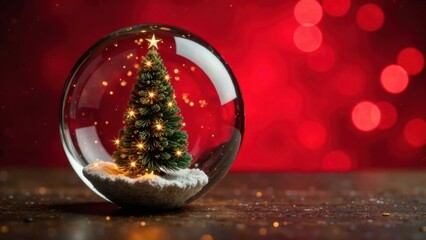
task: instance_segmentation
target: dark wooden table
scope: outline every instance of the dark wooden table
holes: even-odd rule
[[[344,174],[230,174],[211,192],[188,206],[172,212],[148,213],[124,210],[99,198],[86,187],[71,170],[58,170],[40,169],[36,170],[2,169],[0,173],[0,239],[191,239],[211,240],[216,239],[356,239],[426,239],[426,172],[368,172]]]

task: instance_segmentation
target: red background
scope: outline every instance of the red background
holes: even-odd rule
[[[58,128],[59,104],[62,87],[74,63],[91,45],[107,34],[130,25],[152,23],[161,23],[180,27],[200,36],[216,48],[233,70],[238,80],[244,97],[246,113],[246,126],[242,149],[233,167],[237,171],[276,171],[291,170],[314,171],[340,171],[379,168],[426,168],[425,144],[426,130],[426,76],[424,68],[424,56],[426,49],[426,4],[421,1],[371,1],[323,0],[319,9],[315,4],[300,5],[295,11],[298,1],[266,0],[262,1],[185,1],[181,0],[157,1],[68,0],[64,1],[0,1],[0,59],[0,118],[1,133],[0,160],[2,166],[69,166],[61,145]],[[403,67],[390,69],[390,79],[381,79],[382,71],[393,63]],[[400,52],[407,47],[415,48],[417,55],[399,56]],[[346,11],[344,6],[336,3],[351,5]],[[364,100],[369,103],[355,107]]]

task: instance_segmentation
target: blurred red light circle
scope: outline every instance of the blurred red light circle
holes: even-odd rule
[[[313,52],[308,55],[308,66],[313,70],[317,72],[325,72],[329,70],[334,66],[335,62],[335,54],[332,48],[324,44],[320,46],[320,48]]]
[[[311,121],[303,121],[299,126],[297,130],[297,136],[299,140],[300,143],[306,148],[311,149],[315,149],[319,148],[325,144],[327,136],[324,126],[317,122]]]
[[[418,49],[409,47],[411,48],[406,48],[401,51],[398,55],[397,59],[397,63],[406,70],[408,74],[412,75],[416,75],[420,73],[423,70],[424,66],[425,60],[423,55]]]
[[[336,16],[336,17],[345,15],[348,12],[350,8],[351,3],[350,0],[323,0],[322,5],[323,8],[326,13],[332,16]]]
[[[352,167],[352,163],[351,159],[344,151],[338,150],[334,150],[325,155],[322,162],[322,168],[327,171],[334,171],[338,172],[345,171],[349,171]]]
[[[381,74],[381,83],[384,89],[390,93],[391,93],[395,94],[400,93],[405,90],[408,85],[409,79],[408,75],[404,68],[398,65],[393,65],[388,66],[384,68]]]
[[[357,128],[362,131],[371,131],[378,127],[381,118],[381,114],[380,110],[377,105],[371,102],[367,101],[362,101],[355,106],[352,111],[352,121],[356,128]]]
[[[293,35],[293,40],[295,44],[298,49],[304,52],[312,52],[318,49],[320,46],[322,42],[322,33],[320,29],[318,27],[314,26],[306,26],[300,25],[295,31]]]
[[[336,83],[335,87],[337,88],[338,92],[344,95],[351,96],[353,96],[361,93],[364,89],[366,80],[366,76],[364,72],[363,72],[361,68],[355,65],[348,65],[350,66],[346,66],[338,71],[335,77],[336,81]]]
[[[315,0],[300,0],[296,5],[294,9],[294,15],[296,19],[300,24],[307,25],[316,25],[321,19],[323,14],[321,5]]]
[[[416,118],[411,120],[405,125],[404,130],[404,137],[407,142],[412,146],[417,147],[421,147],[426,144],[426,122],[422,119]]]
[[[362,30],[369,31],[369,32],[378,30],[383,24],[384,22],[384,14],[382,10],[378,5],[370,3],[362,5],[357,13],[356,18],[357,23]]]
[[[397,112],[394,106],[390,103],[385,101],[382,101],[375,104],[379,107],[381,115],[381,119],[378,127],[381,129],[387,129],[393,126],[395,123],[397,119]]]

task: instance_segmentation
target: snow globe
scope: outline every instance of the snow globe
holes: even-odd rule
[[[65,151],[71,165],[83,182],[100,196],[123,207],[136,207],[147,210],[176,208],[189,203],[206,193],[226,175],[235,159],[241,144],[244,128],[244,115],[243,102],[237,82],[230,68],[217,52],[203,40],[184,30],[164,25],[139,25],[122,29],[107,36],[94,45],[80,58],[72,70],[63,90],[60,113],[60,134]]]

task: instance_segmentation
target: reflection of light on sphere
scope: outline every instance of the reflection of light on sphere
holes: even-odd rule
[[[321,19],[323,14],[321,5],[315,0],[300,0],[296,5],[294,9],[294,15],[296,19],[300,24],[307,25],[315,25],[320,22]]]
[[[384,14],[382,10],[378,5],[369,3],[360,7],[360,8],[357,13],[356,20],[360,28],[366,31],[371,32],[380,29],[384,22]]]
[[[424,66],[424,62],[425,62],[423,54],[417,49],[415,48],[405,48],[398,54],[397,63],[406,70],[409,75],[416,75],[420,73],[423,70]]]
[[[320,46],[322,42],[323,38],[321,30],[316,26],[306,26],[300,25],[295,31],[293,35],[293,40],[295,44],[298,49],[304,52],[312,52],[318,49]]]
[[[301,144],[306,148],[311,149],[315,149],[319,148],[325,144],[327,136],[326,130],[325,130],[324,126],[317,122],[311,121],[303,121],[299,126],[297,130],[297,136]]]
[[[364,131],[371,131],[378,127],[381,118],[381,114],[380,110],[377,105],[371,102],[367,101],[364,101],[359,103],[353,108],[352,113],[352,121],[356,128],[357,127],[359,130]]]
[[[323,0],[322,3],[323,8],[326,13],[332,16],[336,16],[337,17],[345,15],[349,10],[350,8],[351,3],[350,0]]]
[[[404,130],[404,137],[405,139],[411,146],[416,147],[421,147],[426,144],[426,122],[422,119],[416,118],[411,120],[405,125]]]
[[[382,101],[375,104],[380,108],[381,118],[380,123],[378,127],[381,129],[387,129],[393,126],[395,123],[397,119],[397,112],[394,106],[390,103],[385,101]]]
[[[313,52],[308,55],[308,66],[313,70],[317,72],[324,72],[328,71],[334,66],[335,62],[335,54],[332,48],[325,44],[322,44],[320,48]]]
[[[400,66],[396,65],[390,65],[383,69],[383,70],[380,77],[381,83],[384,89],[390,93],[391,93],[395,94],[400,93],[405,90],[408,85],[409,80],[407,72]]]
[[[350,158],[344,151],[339,150],[335,150],[326,154],[323,159],[322,164],[322,168],[327,171],[349,171],[352,167],[352,162]]]

